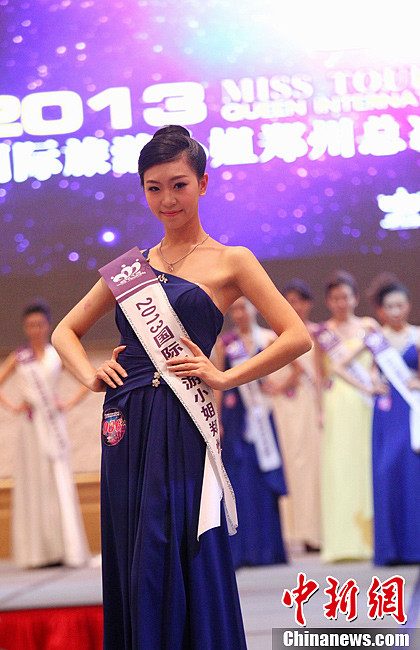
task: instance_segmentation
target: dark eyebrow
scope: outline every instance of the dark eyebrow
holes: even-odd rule
[[[178,180],[182,178],[187,178],[187,176],[182,174],[180,175],[178,175],[171,178],[170,181],[174,181]],[[153,180],[147,180],[146,183],[161,184],[159,181]]]

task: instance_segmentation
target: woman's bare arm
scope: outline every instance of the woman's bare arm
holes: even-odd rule
[[[5,382],[8,377],[12,375],[15,370],[17,361],[15,352],[11,352],[0,367],[0,386]],[[24,405],[16,405],[8,399],[1,389],[0,391],[0,404],[1,404],[10,411],[17,413],[24,409]]]
[[[240,385],[268,375],[291,362],[312,347],[312,341],[305,326],[294,310],[280,293],[254,255],[247,249],[240,247],[231,249],[229,262],[234,270],[235,283],[242,295],[249,299],[271,328],[277,335],[277,339],[261,352],[235,367],[226,371],[225,376],[228,387]]]
[[[247,297],[254,305],[277,335],[277,339],[260,353],[240,364],[223,372],[219,370],[204,356],[196,345],[186,339],[184,340],[195,357],[178,357],[168,362],[168,367],[179,376],[195,375],[200,377],[215,389],[225,390],[263,377],[288,364],[312,347],[312,341],[305,326],[294,310],[279,292],[261,265],[250,251],[241,247],[230,248],[225,264],[229,266],[228,271],[232,280],[232,302],[241,295]]]
[[[372,382],[372,386],[368,388],[357,379],[348,371],[347,367],[351,362],[355,360],[366,347],[362,340],[359,345],[354,348],[348,355],[341,360],[333,364],[332,368],[333,372],[339,376],[348,383],[363,392],[370,394],[386,394],[388,390],[387,386],[380,380],[379,373],[373,371],[370,373]]]
[[[123,346],[116,347],[111,359],[106,361],[97,369],[93,367],[80,340],[91,328],[91,327],[115,306],[115,299],[102,277],[81,301],[69,312],[57,326],[52,335],[52,342],[63,361],[66,368],[86,387],[96,392],[104,391],[107,385],[114,387],[123,383],[121,377],[126,377],[126,372],[117,361],[118,352],[122,350]]]

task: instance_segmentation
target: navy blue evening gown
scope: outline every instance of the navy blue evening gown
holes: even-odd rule
[[[420,562],[420,454],[412,450],[410,442],[409,406],[391,384],[388,396],[379,396],[376,400],[373,421],[373,455],[374,529],[374,562],[378,565],[389,565]],[[412,343],[402,354],[407,365],[414,370],[418,370],[418,350]]]
[[[284,475],[282,467],[268,472],[262,472],[259,467],[254,445],[243,438],[246,428],[246,411],[238,387],[223,393],[222,414],[223,433],[222,448],[222,458],[235,493],[239,525],[237,534],[230,538],[233,560],[235,568],[246,566],[270,565],[287,562],[282,535],[278,499],[287,492]],[[273,417],[270,413],[270,420],[276,442],[278,440]],[[228,334],[224,339],[226,344],[231,340]],[[226,359],[226,368],[230,365]]]
[[[126,430],[120,441],[112,446],[102,443],[101,500],[104,624],[104,650],[242,650],[246,646],[237,588],[223,507],[221,515],[222,526],[205,532],[197,542],[198,521],[205,453],[205,442],[182,405],[162,379],[157,389],[152,384],[155,369],[120,308],[116,306],[116,322],[121,334],[121,344],[127,346],[117,359],[128,373],[123,386],[107,390],[103,411],[118,409],[126,420]],[[161,285],[191,338],[209,356],[222,325],[223,316],[207,294],[196,284],[165,273],[168,282]]]

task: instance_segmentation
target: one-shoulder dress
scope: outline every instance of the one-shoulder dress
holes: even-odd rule
[[[207,531],[197,540],[198,519],[206,448],[204,440],[182,405],[161,377],[158,387],[152,385],[155,369],[123,313],[117,304],[116,322],[121,335],[121,344],[127,346],[117,359],[128,373],[123,386],[107,390],[103,412],[118,412],[125,426],[120,426],[116,444],[110,444],[102,437],[101,504],[104,624],[104,650],[240,650],[246,647],[242,618],[225,517],[221,505],[221,526]],[[223,322],[223,316],[206,292],[197,285],[166,272],[162,286],[192,340],[209,356]]]
[[[420,454],[411,449],[410,438],[410,407],[390,383],[390,394],[376,398],[373,421],[373,482],[374,504],[374,562],[378,565],[390,565],[420,562]],[[411,339],[401,354],[407,365],[417,373],[419,360],[418,348]],[[417,328],[413,328],[414,338],[418,340]]]

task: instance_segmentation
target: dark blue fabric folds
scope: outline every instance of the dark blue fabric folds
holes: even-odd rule
[[[266,565],[286,562],[286,555],[283,543],[279,510],[278,498],[287,492],[285,482],[283,468],[263,473],[259,467],[254,445],[243,438],[246,428],[246,411],[238,389],[235,388],[224,393],[222,408],[223,439],[222,444],[222,458],[235,493],[239,525],[237,534],[230,538],[233,559],[235,568],[246,566]],[[277,441],[277,435],[272,415],[270,421]]]
[[[123,387],[107,391],[103,409],[118,408],[126,420],[126,430],[122,440],[115,446],[102,445],[102,472],[101,495],[104,617],[104,650],[240,650],[246,647],[237,589],[224,513],[221,513],[222,526],[208,531],[197,541],[197,530],[205,452],[205,441],[170,388],[163,382],[156,388],[151,385],[154,368],[118,306],[115,317],[126,349],[118,358],[128,374]],[[192,339],[209,355],[222,323],[222,315],[202,288],[168,274],[168,281],[163,287]]]
[[[373,474],[374,510],[374,562],[378,565],[390,565],[420,562],[420,455],[412,450],[410,440],[409,406],[396,390],[390,385],[390,394],[384,397],[380,396],[376,399],[373,421],[372,452]],[[415,345],[411,345],[402,356],[412,370],[418,369],[418,352]]]

